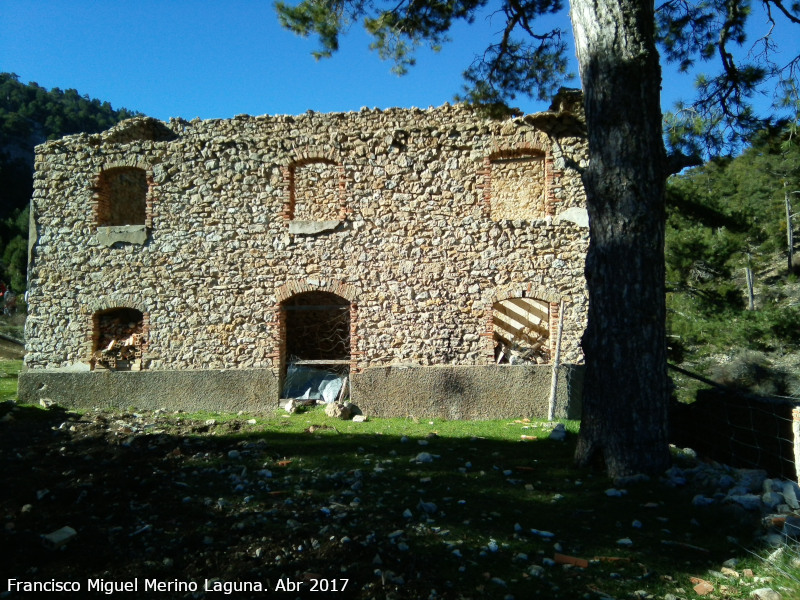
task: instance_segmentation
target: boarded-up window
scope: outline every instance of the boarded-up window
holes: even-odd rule
[[[493,220],[531,220],[545,218],[546,213],[545,159],[542,155],[528,155],[510,158],[496,158],[491,161],[491,216]]]
[[[140,370],[142,366],[142,352],[146,342],[144,316],[141,311],[130,308],[116,308],[95,313],[93,317],[93,365],[95,369],[124,370]]]
[[[147,176],[144,169],[133,167],[119,167],[103,171],[98,178],[97,189],[97,225],[103,226],[146,225],[148,185]]]
[[[514,298],[494,303],[493,308],[493,318],[495,353],[496,362],[503,364],[545,363],[549,361],[549,302],[530,298]]]
[[[340,207],[341,209],[340,194],[339,169],[336,164],[328,161],[317,161],[303,164],[295,165],[292,170],[293,219],[300,221],[326,221],[341,220]]]

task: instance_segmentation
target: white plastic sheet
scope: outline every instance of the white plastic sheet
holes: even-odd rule
[[[289,364],[282,397],[287,398],[322,401],[326,403],[332,403],[338,399],[347,376],[338,374],[325,370],[302,365]]]

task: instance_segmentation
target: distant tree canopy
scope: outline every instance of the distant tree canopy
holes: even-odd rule
[[[34,146],[49,140],[80,132],[94,133],[106,130],[119,121],[139,115],[126,109],[114,110],[109,103],[83,96],[73,89],[63,91],[57,88],[48,91],[35,83],[23,84],[15,73],[0,73],[0,195],[0,279],[11,284],[15,291],[25,290],[27,251],[28,217],[27,207],[32,193]]]
[[[80,94],[74,89],[62,90],[56,87],[48,91],[34,82],[27,84],[21,83],[17,75],[12,73],[0,73],[0,129],[5,141],[29,137],[37,137],[42,141],[80,132],[99,132],[107,129],[120,121],[140,114],[124,109],[114,110],[109,103]]]
[[[676,360],[727,351],[733,348],[767,351],[797,351],[800,347],[796,332],[800,322],[800,309],[787,300],[797,275],[788,271],[785,259],[788,253],[785,194],[800,190],[800,141],[788,128],[763,132],[755,138],[751,147],[735,158],[720,158],[671,178],[667,188],[666,265],[668,324]],[[745,268],[754,273],[759,293],[754,312],[747,310]],[[794,204],[800,204],[800,195],[794,195]]]

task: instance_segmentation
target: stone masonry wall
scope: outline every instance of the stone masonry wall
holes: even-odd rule
[[[492,305],[511,298],[534,298],[550,304],[550,330],[555,328],[559,302],[564,301],[563,362],[579,363],[587,300],[583,272],[589,230],[569,218],[585,202],[577,167],[585,163],[585,141],[567,129],[559,133],[555,114],[546,133],[532,117],[489,121],[466,107],[445,105],[441,108],[372,110],[348,113],[250,117],[203,121],[136,119],[122,123],[104,134],[71,136],[38,146],[32,207],[36,234],[30,267],[26,365],[30,369],[88,369],[97,341],[97,315],[118,307],[141,312],[147,329],[139,368],[146,370],[269,368],[277,374],[285,363],[286,319],[280,302],[306,291],[333,293],[350,303],[351,370],[392,365],[485,365],[494,362]],[[145,222],[107,226],[97,218],[106,213],[116,171],[140,183],[135,201],[145,208]]]

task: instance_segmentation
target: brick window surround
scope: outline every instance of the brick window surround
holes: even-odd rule
[[[345,221],[347,214],[345,195],[346,183],[344,165],[329,158],[312,156],[301,158],[282,168],[284,183],[284,204],[282,214],[287,226],[292,220],[313,221]]]
[[[100,227],[127,226],[139,226],[152,227],[153,213],[153,191],[155,186],[152,174],[143,168],[134,166],[118,166],[105,169],[99,173],[94,186],[93,206],[96,226]]]
[[[536,143],[524,143],[513,147],[496,149],[484,158],[483,166],[478,173],[482,180],[478,186],[482,188],[485,214],[495,220],[508,218],[526,220],[556,216],[557,208],[556,183],[563,173],[555,171],[553,157],[548,146]],[[541,179],[540,199],[532,209],[529,215],[521,215],[506,214],[508,208],[497,205],[501,202],[510,207],[518,203],[513,198],[506,198],[504,203],[501,195],[506,195],[520,182],[506,181],[505,187],[502,181],[509,166],[513,167],[514,163],[534,167]]]

